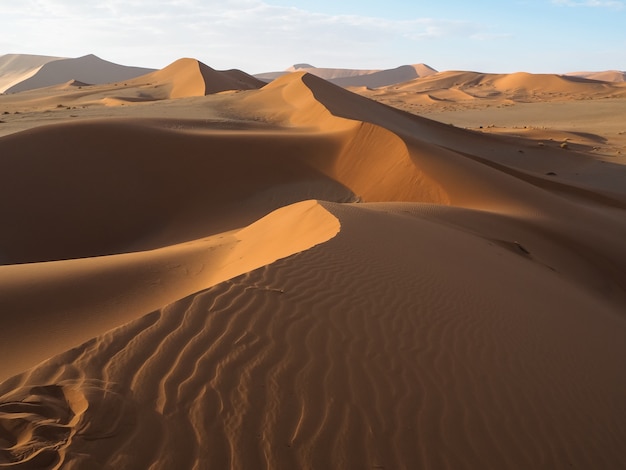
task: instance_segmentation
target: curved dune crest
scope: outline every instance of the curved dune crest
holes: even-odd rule
[[[22,320],[6,326],[0,333],[0,355],[8,356],[11,352],[20,351],[19,359],[0,365],[0,376],[5,378],[9,375],[99,334],[135,319],[160,307],[215,284],[324,242],[336,235],[340,228],[338,220],[315,201],[305,201],[281,208],[243,229],[156,250],[125,254],[63,261],[6,266],[0,266],[0,301],[3,305],[2,320],[8,322],[10,316],[19,315]]]

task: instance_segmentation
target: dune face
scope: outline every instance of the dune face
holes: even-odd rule
[[[20,54],[8,54],[0,56],[0,93],[2,93],[23,81],[27,80],[38,72],[42,66],[50,62],[63,59],[60,57],[44,56]]]
[[[302,71],[284,75],[259,90],[242,74],[216,72],[189,58],[138,80],[162,94],[162,101],[115,107],[102,106],[102,88],[81,90],[91,119],[67,121],[62,113],[54,122],[0,137],[0,214],[7,223],[0,236],[0,358],[0,394],[0,466],[11,468],[466,468],[547,469],[624,467],[626,358],[626,202],[626,166],[595,160],[593,152],[473,132],[430,120],[378,103]],[[493,77],[468,72],[421,78],[452,93],[479,87],[521,94],[578,93],[619,93],[602,82],[521,74]],[[211,77],[251,90],[205,97]],[[59,87],[47,99],[71,96]]]
[[[6,89],[6,93],[13,93],[60,84],[72,80],[76,80],[91,84],[98,84],[114,82],[130,79],[151,72],[151,69],[118,65],[101,59],[92,54],[83,57],[72,59],[61,59],[48,62],[42,65],[35,74]]]

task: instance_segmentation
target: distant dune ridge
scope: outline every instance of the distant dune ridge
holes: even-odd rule
[[[308,64],[297,64],[282,72],[274,72],[258,74],[254,76],[265,81],[270,81],[292,72],[306,72],[319,77],[343,87],[358,87],[362,86],[374,88],[392,85],[408,81],[417,78],[424,77],[438,72],[425,64],[405,65],[397,68],[385,70],[366,70],[331,68],[317,68]]]
[[[510,74],[489,74],[460,71],[451,71],[430,75],[424,79],[404,84],[404,89],[412,89],[416,91],[424,91],[440,89],[444,90],[457,89],[467,92],[470,90],[479,92],[482,88],[483,93],[516,93],[531,97],[533,93],[544,95],[549,94],[557,94],[570,96],[577,93],[582,93],[609,91],[614,89],[612,85],[598,80],[594,80],[573,76],[550,74],[532,74],[521,72]]]
[[[591,79],[612,82],[622,82],[626,81],[626,72],[622,71],[612,70],[613,71],[590,72],[575,72],[569,73],[566,75],[575,76]]]
[[[59,58],[47,61],[30,76],[24,76],[22,80],[4,89],[3,92],[13,93],[60,84],[72,80],[77,80],[85,83],[94,84],[107,83],[130,79],[153,71],[153,69],[125,66],[106,61],[94,55],[90,54],[85,56],[73,59],[67,59]],[[1,59],[7,56],[2,56]]]
[[[43,56],[20,54],[9,54],[0,56],[0,93],[4,93],[8,89],[28,79],[37,73],[43,65],[50,62],[64,59],[60,57]]]
[[[305,71],[307,63],[265,85],[240,71],[216,71],[194,59],[180,59],[164,69],[121,82],[77,89],[72,83],[0,97],[4,129],[27,129],[0,136],[0,216],[6,223],[0,235],[0,359],[0,386],[0,466],[8,468],[86,469],[257,468],[458,468],[549,469],[625,467],[626,311],[626,166],[597,159],[591,151],[502,138],[435,122],[368,99]],[[583,95],[621,99],[619,84],[552,75],[446,72],[396,85],[407,97],[430,93],[434,102],[461,96],[493,96],[578,98]]]
[[[406,107],[412,104],[423,105],[468,102],[492,102],[497,105],[516,102],[551,101],[576,99],[607,98],[624,96],[626,89],[624,82],[614,81],[605,81],[572,75],[542,74],[533,74],[522,72],[507,74],[494,74],[465,71],[448,71],[431,74],[425,77],[374,89],[353,89],[357,92],[371,98],[380,97],[381,102],[390,103],[396,102]]]
[[[115,105],[135,101],[145,101],[207,95],[229,90],[246,90],[261,88],[265,83],[239,70],[218,71],[194,59],[180,59],[160,70],[156,70],[122,66],[105,61],[91,55],[76,59],[67,59],[53,60],[38,68],[31,76],[8,88],[7,93],[21,92],[56,86],[86,86],[96,84],[114,84],[117,88],[116,94],[105,99],[106,103]],[[14,77],[8,71],[17,69],[16,65],[23,62],[7,61],[5,69],[8,77]]]

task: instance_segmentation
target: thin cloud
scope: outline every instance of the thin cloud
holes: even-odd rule
[[[207,27],[227,25],[237,27],[254,23],[255,27],[249,32],[268,33],[263,27],[290,29],[290,25],[304,26],[309,30],[316,28],[343,27],[369,29],[373,31],[393,31],[414,39],[454,36],[475,34],[479,28],[465,21],[442,19],[422,18],[399,20],[353,15],[331,15],[293,7],[275,6],[259,0],[157,0],[150,2],[135,0],[104,0],[93,4],[71,0],[22,0],[19,4],[9,6],[8,10],[3,8],[5,14],[16,16],[16,20],[26,22],[30,20],[46,18],[49,23],[61,20],[79,23],[86,22],[93,26],[100,22],[107,27],[110,22],[122,20],[138,24],[146,20],[163,20],[172,29],[186,26],[187,21],[196,24],[202,23]]]
[[[554,4],[566,6],[571,7],[601,7],[619,9],[624,8],[625,4],[623,1],[619,1],[607,0],[609,1],[595,0],[577,1],[571,0],[553,0]]]
[[[469,36],[473,39],[479,41],[491,41],[501,39],[507,39],[512,38],[515,36],[510,33],[498,33],[480,32]]]
[[[95,53],[111,60],[150,66],[161,66],[181,56],[193,56],[219,67],[244,66],[259,70],[267,69],[269,59],[273,62],[284,61],[285,66],[295,60],[317,61],[321,63],[340,62],[346,66],[387,61],[401,47],[409,50],[410,44],[445,39],[478,40],[494,33],[483,26],[468,21],[442,18],[411,18],[402,20],[358,15],[334,15],[301,8],[272,5],[270,1],[256,0],[155,0],[151,2],[136,0],[103,0],[96,2],[69,0],[23,0],[11,3],[3,13],[6,23],[3,40],[7,43],[22,44],[22,49],[36,53],[75,55]]]

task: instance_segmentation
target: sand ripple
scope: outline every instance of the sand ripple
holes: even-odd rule
[[[326,205],[341,219],[342,232],[326,243],[202,291],[111,332],[4,384],[36,391],[51,403],[41,419],[58,419],[60,426],[46,430],[45,455],[56,455],[47,465],[62,461],[83,468],[232,468],[566,468],[573,464],[586,468],[609,468],[621,459],[620,441],[626,434],[617,384],[625,382],[618,363],[607,361],[625,352],[618,319],[596,296],[582,292],[562,297],[571,287],[545,266],[504,248],[493,251],[488,241],[402,212],[406,208]],[[479,261],[495,278],[469,278],[463,267]],[[117,395],[97,388],[85,393],[86,384],[115,384]],[[459,272],[452,275],[444,268],[447,256],[459,260]],[[523,280],[538,296],[527,300],[516,286]],[[600,369],[576,343],[594,350]],[[75,385],[26,388],[31,382]],[[477,288],[485,281],[498,286],[495,292]],[[396,235],[397,244],[381,245],[390,233]],[[105,436],[85,433],[86,424],[95,431],[108,430]],[[568,330],[561,330],[563,311],[567,311]],[[438,253],[430,249],[435,240],[446,249]],[[160,445],[146,444],[146,434]]]

